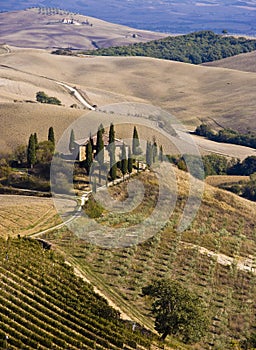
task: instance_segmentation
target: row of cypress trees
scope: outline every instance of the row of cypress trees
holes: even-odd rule
[[[127,173],[132,174],[133,166],[136,156],[139,156],[142,152],[140,145],[140,140],[136,126],[134,126],[132,140],[132,145],[128,147],[128,153],[127,150],[127,146],[123,143],[121,150],[121,160],[117,161],[116,158],[115,131],[113,123],[111,122],[108,135],[108,144],[107,149],[109,153],[110,163],[110,167],[109,176],[112,182],[117,176],[117,169],[119,168],[124,178]],[[103,138],[105,130],[101,123],[97,131],[96,144],[95,146],[91,134],[86,145],[85,158],[83,165],[89,175],[94,159],[99,163],[99,180],[101,177],[101,169],[104,164],[104,142]],[[147,141],[146,156],[146,163],[149,167],[158,159],[163,162],[163,149],[161,145],[159,151],[155,139],[154,138],[152,143]],[[69,149],[71,153],[74,151],[75,145],[75,139],[74,130],[72,129],[70,134]]]

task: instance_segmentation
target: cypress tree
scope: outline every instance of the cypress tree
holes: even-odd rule
[[[104,143],[103,138],[102,129],[99,128],[97,132],[96,149],[96,153],[97,159],[101,166],[104,162]]]
[[[73,152],[75,148],[75,139],[74,130],[72,129],[70,134],[69,149],[70,153],[74,153]]]
[[[36,153],[35,140],[35,136],[32,134],[31,134],[29,139],[27,151],[27,162],[29,167],[33,168],[33,167],[36,162]]]
[[[39,148],[39,144],[38,140],[37,133],[34,133],[35,148],[37,150]]]
[[[101,129],[103,135],[105,132],[105,130],[102,123],[99,125],[99,129]]]
[[[135,125],[134,128],[133,132],[132,147],[132,152],[135,156],[136,155],[140,153],[140,145],[138,133]]]
[[[53,143],[54,146],[55,144],[55,139],[53,127],[50,127],[48,133],[48,141],[49,141]]]
[[[112,142],[113,144],[115,140],[115,132],[113,123],[110,124],[109,135],[109,146]]]
[[[94,143],[93,139],[91,135],[91,132],[90,134],[89,140],[90,142],[92,147],[92,151],[94,151]]]
[[[128,152],[128,173],[131,174],[133,169],[133,160],[131,152],[131,149],[129,145]]]
[[[109,143],[108,148],[110,159],[110,170],[109,174],[112,181],[116,179],[116,175],[117,167],[115,155],[116,151],[115,142],[115,136],[114,125],[111,123],[109,131]]]
[[[101,184],[101,167],[103,166],[104,162],[104,143],[103,139],[102,128],[99,127],[97,133],[96,150],[97,162],[98,160],[99,166],[99,181]]]
[[[147,140],[146,153],[146,163],[148,167],[152,167],[151,166],[153,162],[153,153],[152,146],[151,142],[148,142]]]
[[[85,165],[88,176],[89,175],[92,163],[93,163],[93,153],[92,146],[90,141],[90,139],[86,145],[86,158]]]
[[[155,163],[157,156],[158,152],[157,148],[157,144],[155,138],[153,139],[152,152],[152,159],[153,163]]]
[[[158,158],[160,162],[163,162],[163,148],[161,144],[159,151],[159,153]]]
[[[124,175],[127,173],[128,169],[128,165],[126,153],[126,148],[124,142],[122,146],[121,157],[121,171],[123,175],[123,179],[124,179]]]

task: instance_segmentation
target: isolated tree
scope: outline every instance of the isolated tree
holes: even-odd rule
[[[135,155],[137,155],[141,153],[140,144],[138,133],[135,125],[134,128],[133,132],[132,147],[132,153]]]
[[[143,296],[150,296],[153,300],[152,307],[152,312],[155,317],[155,328],[160,335],[163,341],[168,335],[178,336],[184,343],[193,343],[199,341],[205,334],[207,330],[209,322],[206,309],[201,299],[197,295],[185,288],[179,282],[163,279],[165,280],[157,280],[142,289]]]
[[[86,156],[85,165],[88,176],[89,175],[92,163],[93,163],[93,154],[92,145],[90,141],[91,140],[89,140],[86,145]]]
[[[148,142],[147,140],[146,151],[146,163],[148,167],[152,167],[151,166],[153,162],[153,148],[151,142]]]
[[[134,159],[132,157],[131,149],[129,145],[128,152],[128,163],[127,167],[128,169],[128,173],[131,174],[133,169],[133,163]]]
[[[75,149],[75,137],[74,130],[72,129],[70,134],[69,149],[70,153],[74,153],[73,152]]]
[[[124,143],[123,142],[121,153],[121,170],[123,177],[124,180],[124,175],[127,173],[128,169],[128,163],[126,153],[126,147]]]
[[[109,143],[108,148],[110,160],[110,170],[109,174],[112,181],[116,179],[117,166],[116,161],[115,155],[116,151],[115,140],[115,134],[114,125],[111,123],[109,131]]]
[[[159,149],[159,151],[158,158],[160,162],[163,162],[163,149],[162,144]]]
[[[48,141],[52,142],[53,145],[55,145],[55,139],[53,127],[50,127],[48,131]]]
[[[33,134],[31,134],[29,138],[29,140],[27,150],[27,163],[30,168],[34,168],[33,167],[36,162],[36,151],[35,142],[35,138]]]

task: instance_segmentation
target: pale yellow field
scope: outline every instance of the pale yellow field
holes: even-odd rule
[[[83,87],[89,95],[99,106],[106,102],[106,92],[108,102],[116,102],[119,96],[121,101],[126,100],[140,99],[161,107],[172,113],[180,120],[190,127],[197,125],[202,121],[208,120],[226,127],[238,128],[245,131],[248,127],[252,129],[256,128],[255,108],[256,73],[251,73],[212,67],[198,66],[176,62],[148,58],[136,57],[92,57],[84,58],[55,56],[41,50],[19,50],[2,56],[1,60],[3,64],[32,73],[45,76]],[[101,104],[100,94],[105,96]]]
[[[56,212],[55,208],[51,199],[10,195],[0,195],[0,236],[7,237],[7,236],[28,235],[35,233],[62,222]]]
[[[75,48],[94,49],[96,45],[101,47],[117,45],[125,45],[137,42],[145,42],[151,40],[158,39],[167,36],[167,34],[135,29],[120,25],[109,23],[98,19],[76,14],[66,13],[62,11],[58,14],[46,15],[48,14],[39,13],[38,9],[28,9],[23,11],[17,11],[6,13],[0,13],[0,22],[1,26],[0,43],[22,47],[44,48],[48,49],[53,48],[66,48],[70,47]],[[88,21],[90,25],[69,25],[60,23],[64,18],[73,19],[81,23]]]
[[[221,60],[203,64],[204,65],[206,66],[219,67],[237,70],[248,72],[256,72],[256,51],[253,51],[253,52],[242,54],[235,56],[227,58]]]
[[[214,175],[212,176],[208,176],[205,180],[206,183],[212,186],[217,187],[222,184],[233,183],[237,183],[240,181],[249,181],[250,177],[248,176],[236,176],[218,175]]]

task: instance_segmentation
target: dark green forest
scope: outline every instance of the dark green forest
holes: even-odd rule
[[[89,55],[110,56],[144,56],[177,61],[195,64],[199,64],[216,60],[256,50],[256,40],[250,40],[243,37],[236,38],[231,36],[219,35],[211,31],[201,31],[185,35],[177,36],[174,37],[170,36],[166,38],[152,41],[145,43],[137,43],[127,46],[121,46],[84,51],[81,53]],[[61,49],[51,52],[55,54],[72,54]]]

